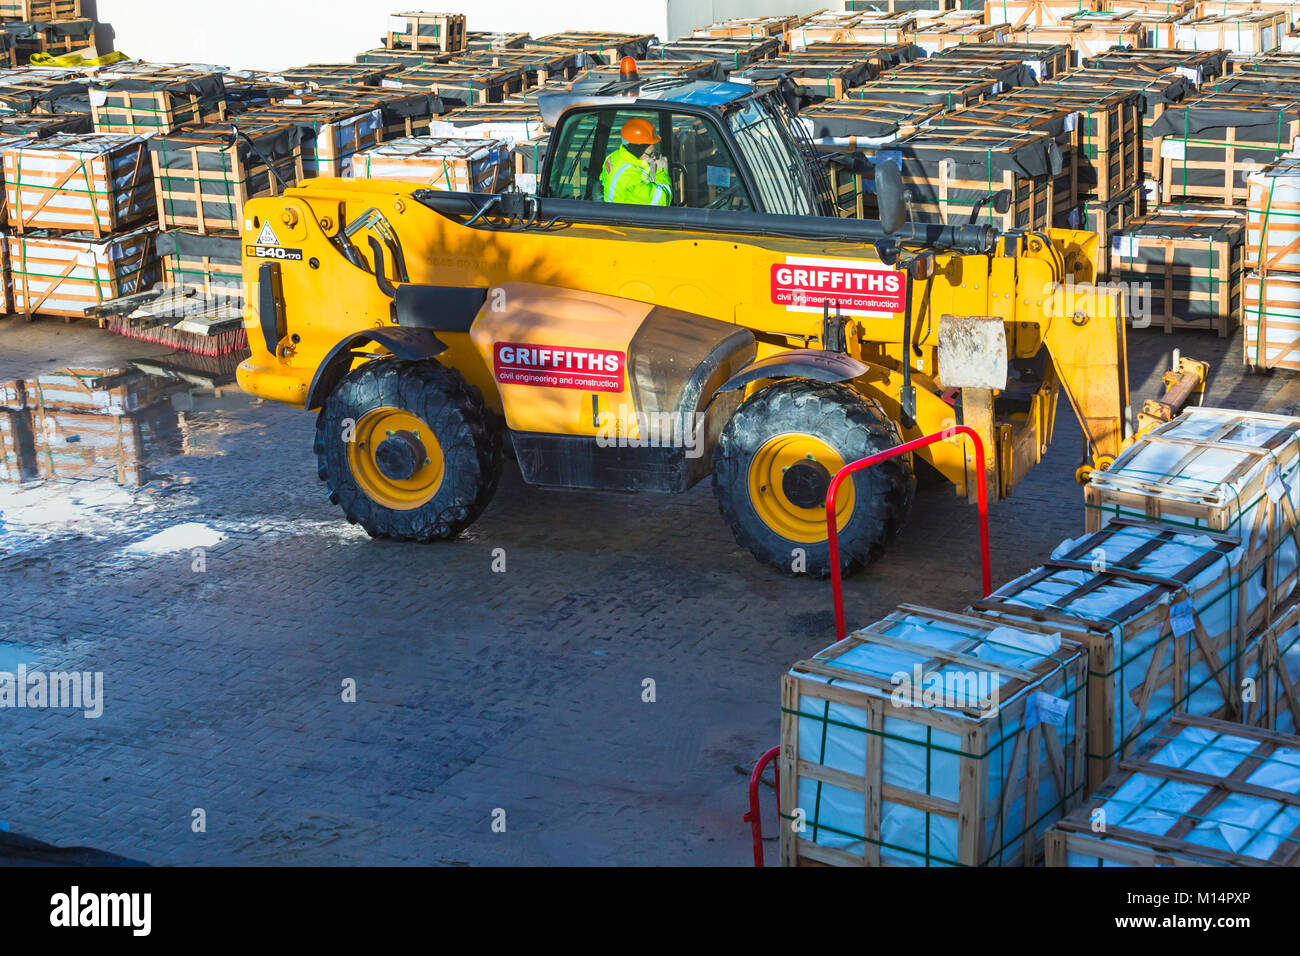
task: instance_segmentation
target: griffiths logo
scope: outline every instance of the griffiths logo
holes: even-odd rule
[[[905,285],[902,273],[883,267],[872,267],[866,264],[847,260],[804,259],[791,257],[784,263],[776,263],[771,266],[771,301],[795,311],[821,311],[824,303],[829,303],[832,311],[856,313],[898,313],[905,308]]]

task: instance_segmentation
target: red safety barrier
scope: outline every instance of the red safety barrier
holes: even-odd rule
[[[750,809],[743,819],[751,824],[754,861],[755,867],[764,867],[764,862],[758,788],[763,773],[767,765],[775,760],[779,753],[779,746],[772,748],[763,754],[753,768],[749,780],[749,799]],[[778,821],[780,818],[780,776],[779,765],[774,765]]]
[[[883,461],[961,434],[968,436],[974,447],[977,464],[977,497],[981,543],[981,562],[983,597],[992,592],[988,528],[988,510],[985,474],[985,454],[982,442],[977,432],[968,426],[957,425],[936,433],[910,441],[846,465],[835,474],[828,488],[826,498],[829,556],[831,571],[837,640],[844,640],[846,633],[835,504],[840,485],[850,475]]]

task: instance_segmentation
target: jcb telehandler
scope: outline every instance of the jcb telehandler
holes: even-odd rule
[[[837,218],[825,173],[779,88],[669,80],[542,97],[541,110],[553,134],[535,195],[438,192],[405,183],[321,178],[244,207],[246,324],[253,355],[239,367],[239,383],[253,394],[318,412],[314,450],[331,499],[372,535],[422,541],[452,537],[476,520],[494,494],[505,453],[512,454],[528,483],[572,488],[681,492],[711,473],[719,509],[738,540],[767,564],[821,575],[829,572],[824,499],[830,477],[848,461],[960,422],[977,429],[990,453],[986,474],[976,474],[970,449],[958,440],[930,445],[917,456],[970,499],[984,480],[993,500],[1006,496],[1043,455],[1051,437],[1058,393],[1064,391],[1082,425],[1088,448],[1080,474],[1111,461],[1125,442],[1129,400],[1122,301],[1114,290],[1072,296],[1066,285],[1095,279],[1094,234],[1070,231],[1000,232],[980,222],[980,203],[966,224],[907,224],[899,171],[886,162],[876,169],[880,222]],[[836,507],[844,571],[875,558],[904,525],[916,489],[912,459],[899,458],[856,475]],[[632,117],[653,124],[674,185],[670,207],[601,202],[600,168]],[[1203,366],[1185,362],[1174,389],[1183,400],[1203,384]]]

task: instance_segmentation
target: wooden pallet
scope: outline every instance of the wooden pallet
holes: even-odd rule
[[[290,188],[303,180],[302,131],[282,113],[273,118],[259,117],[257,110],[240,118],[238,138],[230,125],[210,125],[150,139],[150,147],[159,218],[162,228],[187,230],[206,235],[235,235],[243,232],[242,208],[248,200],[282,194],[281,178]],[[278,179],[265,164],[267,160],[274,164]],[[258,148],[252,150],[249,140]]]
[[[1248,725],[1282,733],[1295,734],[1300,730],[1300,601],[1293,601],[1278,613],[1271,625],[1260,632],[1251,642],[1243,658],[1240,673],[1242,681],[1252,681],[1250,698],[1243,702],[1242,721]]]
[[[62,133],[35,142],[5,147],[3,153],[5,203],[9,228],[21,234],[35,230],[86,232],[99,239],[155,216],[155,200],[147,142],[141,137],[118,134],[91,135]]]
[[[996,620],[903,605],[888,616],[792,668],[783,678],[780,783],[782,865],[880,866],[889,865],[945,866],[1032,865],[1041,857],[1041,832],[1080,801],[1083,795],[1086,656],[1078,645],[1063,639],[1050,651],[1013,651],[1008,633],[995,636]],[[920,695],[944,667],[969,681],[943,708],[900,692],[899,672]],[[980,684],[996,671],[1003,681],[994,711],[977,705]],[[1027,722],[1029,700],[1042,707],[1050,696],[1061,710],[1054,722]],[[977,654],[994,642],[1006,655],[998,665]],[[885,776],[885,764],[918,770]],[[915,826],[900,825],[903,811],[917,820]],[[828,751],[822,743],[834,736],[837,747]],[[994,781],[999,767],[1005,791]]]
[[[75,19],[82,18],[82,7],[81,0],[0,0],[0,20],[13,20],[30,22]]]
[[[1300,372],[1300,274],[1273,271],[1266,274],[1251,272],[1244,277],[1243,357],[1246,367],[1259,369],[1278,368]]]
[[[226,114],[225,88],[221,74],[192,71],[182,67],[131,75],[127,78],[92,82],[90,89],[91,114],[94,130],[99,133],[168,133],[183,126],[224,121]]]
[[[242,267],[243,245],[238,237],[210,236],[179,231],[163,232],[156,239],[156,249],[161,263],[163,283],[178,289],[194,290],[210,297],[242,294]]]
[[[1228,49],[1238,53],[1257,54],[1277,49],[1289,26],[1288,15],[1278,12],[1263,11],[1219,16],[1212,15],[1178,25],[1175,30],[1176,46],[1181,49],[1203,50],[1208,49]]]
[[[385,44],[388,49],[403,49],[417,51],[431,50],[454,53],[462,51],[466,48],[466,17],[462,14],[419,12],[405,12],[390,15]]]
[[[503,140],[476,138],[457,139],[427,136],[409,138],[379,145],[357,154],[354,160],[354,175],[358,178],[382,179],[421,183],[438,190],[483,193],[496,193],[508,188],[512,181],[513,157],[509,143]]]
[[[1094,791],[1122,760],[1143,744],[1170,714],[1183,712],[1235,718],[1242,712],[1237,676],[1248,632],[1263,623],[1263,613],[1252,613],[1243,593],[1243,554],[1238,537],[1228,534],[1188,534],[1166,526],[1119,518],[1100,531],[1077,540],[1043,564],[970,605],[972,609],[1017,627],[1060,635],[1088,649],[1087,790]]]
[[[1117,773],[1082,806],[1051,827],[1046,836],[1046,866],[1215,867],[1300,865],[1300,835],[1290,823],[1278,829],[1277,822],[1300,805],[1300,793],[1249,780],[1294,778],[1294,750],[1300,743],[1296,737],[1211,719],[1176,714],[1143,751],[1121,765]],[[1255,821],[1246,822],[1230,809],[1235,801],[1259,805]],[[1168,825],[1153,833],[1153,824],[1163,819]],[[1229,837],[1241,848],[1234,853]],[[1279,773],[1268,774],[1267,767],[1276,767]]]
[[[1129,317],[1168,332],[1185,329],[1211,330],[1226,338],[1240,322],[1242,313],[1242,243],[1246,220],[1240,212],[1208,206],[1163,207],[1130,223],[1112,242],[1112,278],[1135,286],[1150,287],[1152,314],[1148,317]]]
[[[80,319],[87,308],[147,287],[158,279],[158,263],[153,251],[154,226],[148,226],[101,240],[82,234],[56,235],[41,230],[5,237],[12,281],[14,311],[29,319],[38,313]]]
[[[1161,158],[1161,185],[1163,201],[1214,201],[1227,206],[1244,204],[1248,197],[1249,187],[1246,176],[1250,169],[1268,165],[1289,150],[1300,130],[1300,99],[1278,94],[1242,93],[1231,91],[1210,93],[1170,108],[1152,128]],[[1192,109],[1203,116],[1218,112],[1235,117],[1250,117],[1238,125],[1212,127],[1200,130],[1190,126]]]

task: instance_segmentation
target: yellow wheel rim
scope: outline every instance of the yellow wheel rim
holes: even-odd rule
[[[815,543],[827,540],[825,504],[803,508],[790,500],[785,491],[784,480],[788,469],[802,462],[819,464],[832,476],[846,464],[840,454],[823,441],[808,434],[792,433],[770,438],[754,455],[749,468],[748,481],[750,499],[758,516],[772,531],[789,540],[802,543]],[[855,491],[852,479],[841,484],[836,503],[836,528],[842,530],[851,516],[854,507]]]
[[[355,424],[352,440],[346,444],[348,463],[353,477],[361,491],[376,503],[394,510],[410,510],[420,507],[436,495],[444,479],[444,460],[441,448],[431,428],[419,417],[401,409],[386,407],[368,411]],[[377,455],[382,444],[395,436],[404,443],[407,449],[423,449],[423,459],[416,456],[413,472],[406,478],[393,478],[381,469]]]

